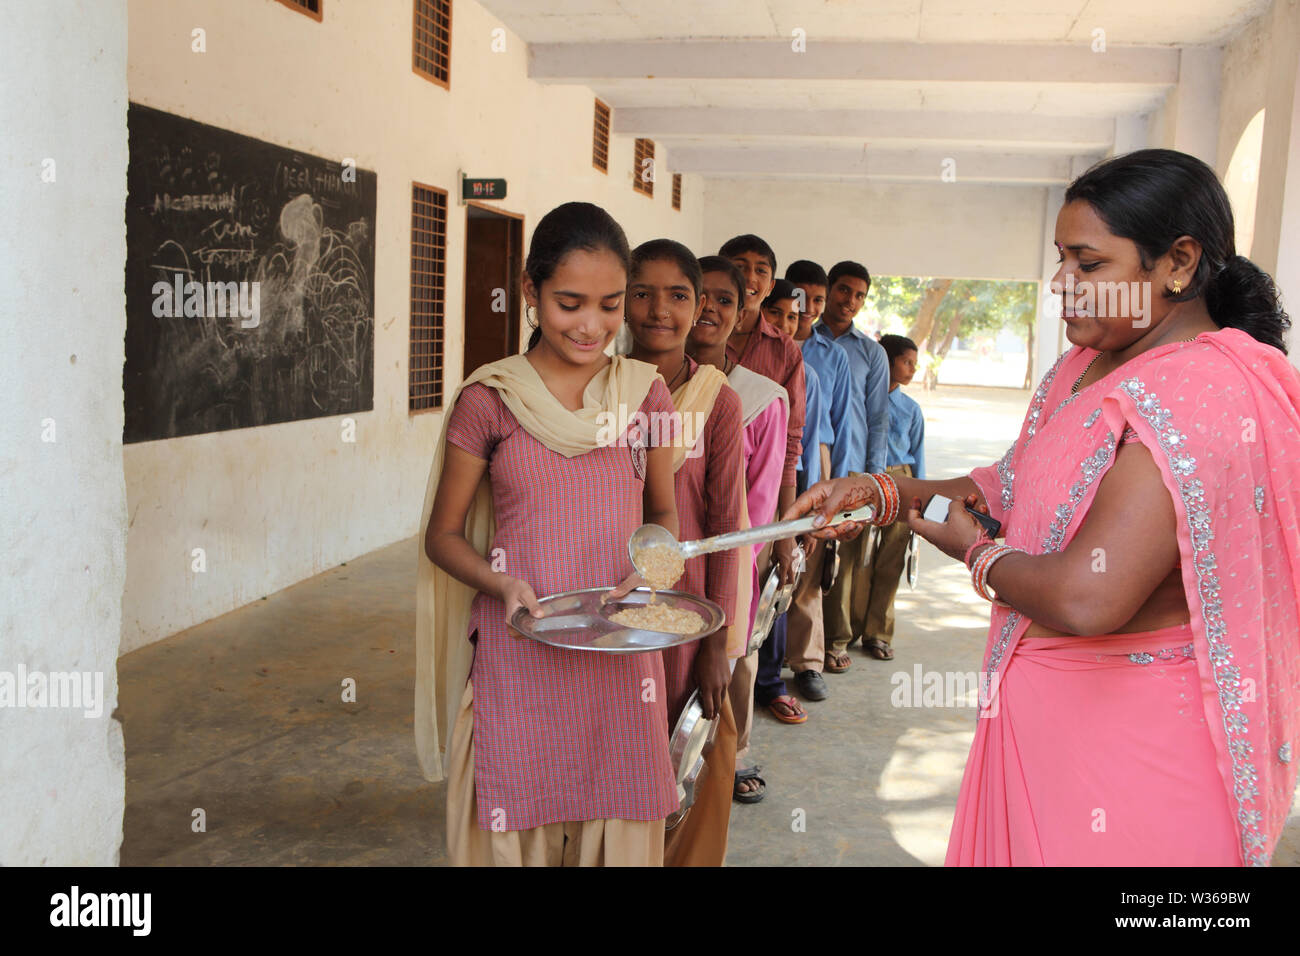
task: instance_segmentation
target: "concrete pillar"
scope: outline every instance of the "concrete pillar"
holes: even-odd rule
[[[1035,386],[1056,360],[1070,345],[1064,334],[1064,325],[1060,317],[1060,297],[1052,292],[1049,284],[1058,267],[1058,253],[1054,244],[1056,220],[1064,200],[1065,186],[1053,186],[1044,190],[1045,196],[1042,231],[1042,260],[1034,354],[1030,357],[1034,364],[1031,377]]]
[[[127,153],[127,0],[49,0],[39,4],[7,4],[0,39],[0,116],[6,171],[0,178],[0,206],[9,220],[0,232],[0,303],[5,343],[0,352],[0,380],[5,386],[6,414],[0,417],[0,467],[4,488],[0,528],[0,865],[116,865],[122,834],[125,753],[120,723],[112,717],[116,702],[127,519],[122,450],[123,414],[125,204]]]
[[[1172,148],[1197,157],[1214,168],[1217,154],[1219,107],[1223,53],[1219,47],[1185,47],[1180,52],[1180,66],[1179,83],[1171,104],[1173,111],[1172,136]]]
[[[1261,268],[1274,276],[1293,321],[1300,325],[1300,0],[1275,0],[1269,15],[1269,63],[1252,258]],[[1300,366],[1296,347],[1300,340],[1293,330],[1290,344],[1292,361]]]

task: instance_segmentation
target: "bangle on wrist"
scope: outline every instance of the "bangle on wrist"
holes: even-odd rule
[[[876,483],[879,495],[880,506],[871,524],[878,526],[884,526],[892,524],[898,516],[900,503],[900,495],[897,485],[892,476],[887,473],[874,473],[869,475]]]
[[[972,553],[977,549],[986,545],[991,545],[995,543],[987,534],[985,531],[981,530],[979,535],[975,541],[968,547],[963,558],[963,561],[968,570],[973,570],[972,565]]]
[[[1006,545],[993,544],[974,558],[972,569],[972,584],[977,594],[991,602],[998,600],[995,594],[988,589],[988,575],[991,568],[996,561],[1008,554],[1020,550]]]

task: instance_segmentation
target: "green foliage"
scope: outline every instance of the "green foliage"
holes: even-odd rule
[[[961,313],[957,336],[964,339],[982,333],[995,336],[1004,329],[1026,337],[1035,319],[1036,310],[1037,284],[1030,282],[960,279],[953,282],[935,314],[934,335],[938,340],[943,337],[955,313]],[[917,316],[924,293],[932,279],[925,277],[873,276],[871,291],[863,315],[868,321],[887,329],[911,326]]]

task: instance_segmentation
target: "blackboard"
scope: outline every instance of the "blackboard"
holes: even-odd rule
[[[126,214],[127,254],[125,273],[127,320],[124,377],[125,407],[124,442],[130,443],[350,413],[373,409],[376,174],[337,160],[324,159],[133,103],[128,108],[129,158]]]

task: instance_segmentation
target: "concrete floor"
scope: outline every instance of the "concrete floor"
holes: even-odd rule
[[[120,709],[126,740],[126,803],[122,865],[445,865],[443,785],[427,785],[416,767],[412,727],[415,537],[380,550],[119,659]],[[941,864],[976,715],[972,706],[922,707],[893,706],[896,683],[921,671],[974,672],[980,668],[988,621],[987,605],[975,597],[962,567],[924,544],[917,592],[899,592],[895,661],[877,663],[854,649],[852,670],[827,677],[832,697],[808,705],[809,721],[788,727],[761,711],[756,718],[752,755],[763,767],[769,795],[757,806],[733,805],[729,858],[730,865],[934,865]],[[1018,430],[1029,393],[1017,390],[948,387],[930,395],[910,389],[926,409],[929,476],[952,476],[999,458]],[[1300,813],[1293,813],[1274,865],[1300,865]],[[342,701],[343,681],[354,679],[356,703]]]

